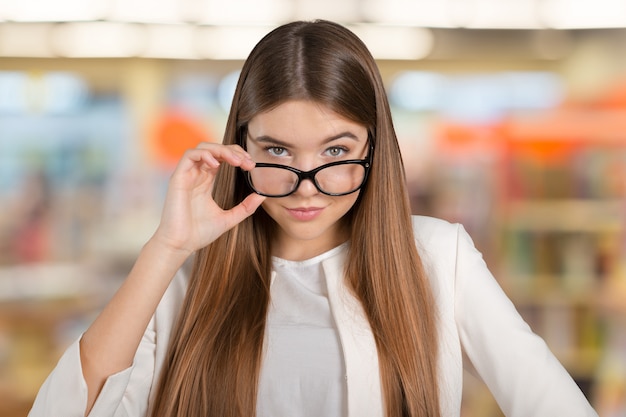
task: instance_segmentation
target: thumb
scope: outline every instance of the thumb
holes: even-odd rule
[[[232,226],[239,223],[249,216],[253,214],[266,198],[266,197],[253,193],[246,197],[243,201],[231,209],[229,210],[230,216],[229,220]]]

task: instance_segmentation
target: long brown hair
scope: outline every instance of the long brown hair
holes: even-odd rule
[[[374,149],[370,176],[355,205],[346,218],[351,230],[351,243],[345,270],[346,284],[363,305],[377,344],[386,417],[440,417],[437,379],[437,336],[433,297],[416,248],[410,218],[410,209],[401,157],[382,80],[374,60],[363,43],[345,27],[326,21],[288,23],[272,31],[257,44],[242,68],[225,131],[224,144],[241,143],[248,123],[256,115],[292,99],[314,100],[341,115],[368,128]],[[271,236],[277,225],[260,207],[257,212],[197,254],[187,295],[174,332],[152,406],[153,417],[247,417],[255,415],[257,388],[270,290],[271,258]],[[240,171],[224,164],[215,180],[214,199],[225,208],[233,207],[249,193]]]

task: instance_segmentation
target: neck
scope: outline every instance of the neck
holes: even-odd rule
[[[342,244],[348,240],[350,236],[348,228],[344,225],[338,225],[336,232],[330,238],[306,240],[297,240],[285,235],[281,233],[277,235],[272,243],[272,255],[286,260],[295,261],[307,260],[326,252]]]

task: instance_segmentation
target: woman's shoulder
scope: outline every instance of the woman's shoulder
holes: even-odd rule
[[[459,223],[454,223],[438,218],[428,216],[414,215],[411,218],[415,238],[423,249],[428,249],[433,246],[448,245],[457,241],[461,227]]]
[[[433,272],[437,271],[437,275],[444,273],[454,274],[454,269],[460,255],[465,254],[469,250],[475,251],[474,246],[471,238],[460,223],[452,223],[442,219],[425,216],[412,216],[412,224],[417,248],[421,258],[427,268]]]

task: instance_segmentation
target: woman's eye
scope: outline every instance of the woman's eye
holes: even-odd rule
[[[327,153],[331,156],[335,157],[343,155],[343,154],[348,151],[345,148],[341,147],[332,147],[327,150]]]
[[[267,148],[268,153],[273,156],[282,156],[286,154],[286,149],[282,147],[271,147]]]

